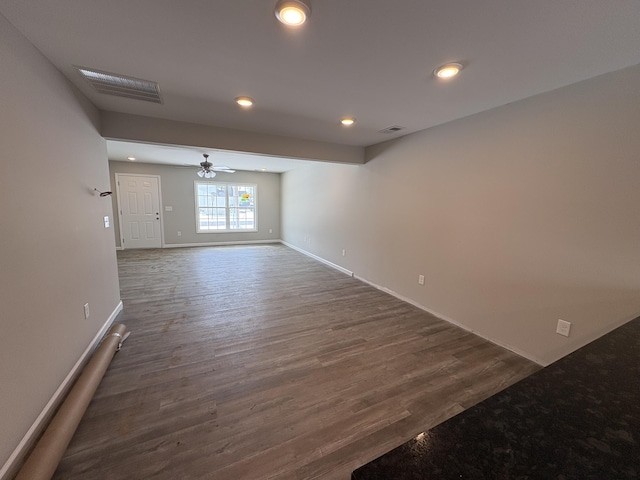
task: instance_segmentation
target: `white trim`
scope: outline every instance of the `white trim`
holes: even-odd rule
[[[304,250],[285,241],[281,241],[281,243],[297,251],[317,260],[359,280],[377,289],[389,294],[422,310],[442,320],[457,326],[482,338],[488,341],[504,348],[514,353],[538,364],[544,367],[550,364],[546,362],[530,354],[503,342],[487,336],[475,331],[467,326],[446,316],[436,312],[424,306],[413,300],[385,287],[376,284],[364,278],[357,276],[353,272]]]
[[[274,240],[265,239],[265,240],[232,241],[210,242],[189,243],[181,244],[165,244],[163,248],[177,248],[196,247],[219,246],[234,245],[257,244],[267,244],[282,243],[282,241],[278,239]]]
[[[128,173],[114,173],[114,177],[116,184],[116,193],[117,211],[119,223],[119,230],[121,246],[115,248],[117,249],[124,250],[125,248],[122,244],[123,227],[122,226],[122,211],[120,197],[120,176],[149,177],[157,179],[158,185],[158,193],[160,225],[160,248],[164,248],[164,219],[163,215],[164,209],[162,201],[161,180],[161,176],[159,175]]]
[[[117,246],[115,247],[116,251],[119,250],[124,250],[121,246]]]
[[[546,362],[530,354],[510,345],[478,332],[467,326],[457,321],[430,309],[413,300],[385,287],[376,284],[364,278],[354,275],[355,278],[397,298],[414,306],[442,320],[452,324],[476,335],[488,341],[504,348],[514,353],[538,364],[544,367],[550,364]]]
[[[350,276],[354,276],[353,272],[350,271],[341,266],[336,264],[316,255],[311,253],[285,241],[281,241],[281,243],[292,249],[297,251],[316,260],[329,266],[337,270]]]
[[[0,480],[7,480],[17,473],[12,470],[17,468],[40,434],[63,399],[72,383],[76,379],[84,365],[116,318],[123,308],[123,304],[121,300],[98,332],[47,403],[44,408],[24,436],[0,470]]]
[[[258,219],[259,215],[258,208],[258,185],[254,183],[244,182],[223,182],[207,179],[196,179],[194,182],[194,198],[196,234],[236,233],[254,232],[258,232]],[[199,209],[208,207],[200,207],[198,203],[198,185],[211,185],[220,186],[224,185],[225,189],[225,207],[212,207],[215,208],[224,208],[225,212],[225,229],[207,230],[200,230]],[[248,229],[230,229],[231,209],[236,207],[230,207],[229,194],[229,186],[233,187],[246,186],[254,188],[254,228]]]

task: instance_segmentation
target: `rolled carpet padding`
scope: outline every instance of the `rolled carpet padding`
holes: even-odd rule
[[[114,355],[128,335],[125,324],[115,324],[110,329],[75,383],[47,428],[19,472],[15,480],[50,480],[54,473],[86,410]]]

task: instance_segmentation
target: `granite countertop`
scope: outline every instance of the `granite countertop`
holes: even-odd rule
[[[470,408],[353,472],[352,480],[402,479],[469,479],[620,480],[640,478],[640,321],[639,317],[484,401]]]

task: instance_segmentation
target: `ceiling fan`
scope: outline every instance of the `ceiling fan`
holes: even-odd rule
[[[202,178],[213,178],[216,176],[216,172],[231,173],[235,173],[235,171],[226,166],[215,166],[210,162],[208,160],[209,155],[203,153],[204,161],[200,163],[201,169],[197,173],[198,176]]]

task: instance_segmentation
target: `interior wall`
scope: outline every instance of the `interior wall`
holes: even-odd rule
[[[98,133],[98,111],[0,14],[0,204],[2,208],[0,244],[0,296],[2,334],[0,338],[0,465],[4,464],[97,334],[118,307],[120,300],[113,231],[103,227],[103,217],[112,215],[111,202],[95,194],[94,188],[107,189],[109,180],[105,140]],[[89,302],[90,316],[85,320],[83,306]]]
[[[129,162],[109,161],[111,189],[114,193],[113,204],[116,245],[121,246],[116,197],[115,173],[154,175],[160,176],[161,184],[163,238],[165,246],[225,242],[252,241],[276,241],[280,239],[280,173],[237,171],[233,174],[218,173],[213,182],[232,182],[257,184],[258,213],[258,232],[196,233],[194,182],[201,179],[196,175],[197,167],[188,168],[169,165]],[[172,212],[163,211],[165,206],[172,206]]]
[[[364,167],[321,164],[302,167],[283,175],[283,240],[354,272],[356,276],[388,289],[447,319],[543,364],[550,363],[640,314],[640,135],[640,69],[638,65],[366,149],[370,160]],[[572,323],[569,339],[555,333],[558,318]],[[425,286],[417,283],[420,274],[425,276]]]
[[[218,149],[278,157],[307,159],[332,162],[364,164],[364,148],[312,140],[246,131],[180,121],[156,118],[117,112],[101,111],[101,132],[105,138],[155,144],[179,145],[191,148],[195,146],[206,148],[214,146]]]

